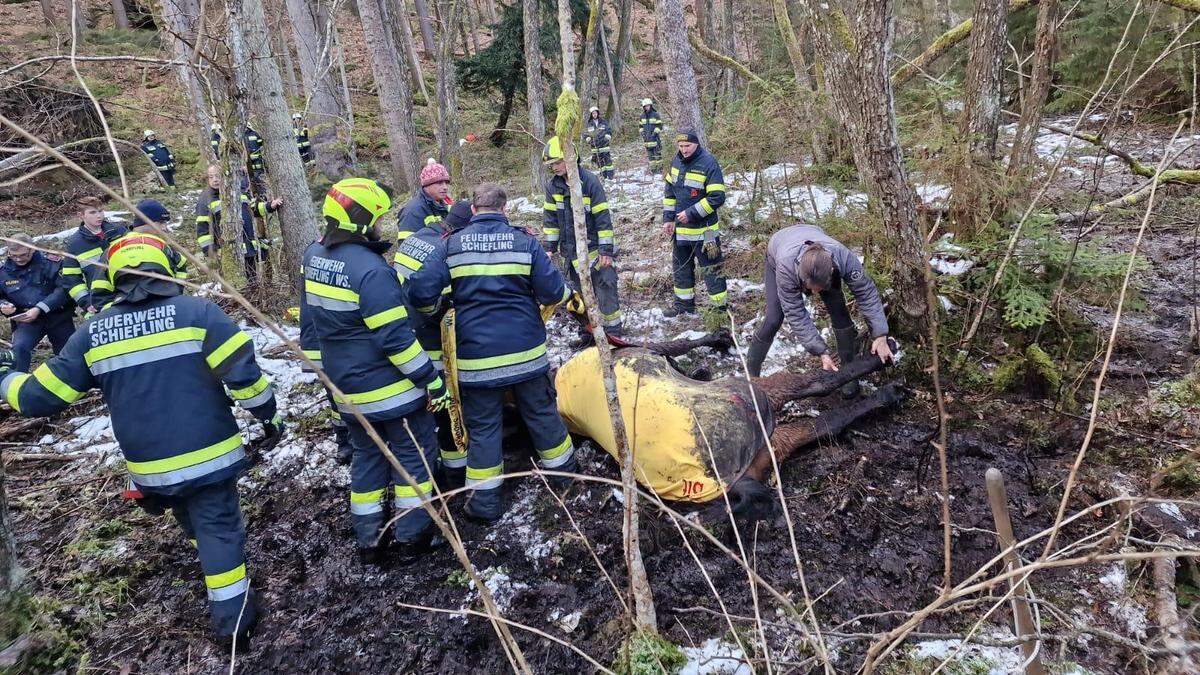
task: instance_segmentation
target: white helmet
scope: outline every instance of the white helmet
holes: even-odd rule
[[[593,112],[599,112],[599,108],[595,106],[593,106],[589,108],[589,114]]]
[[[155,132],[153,130],[149,129],[145,129],[143,133],[144,138],[147,139],[151,138],[155,136]]]
[[[654,101],[650,98],[643,98],[641,101],[641,105],[644,106],[652,106]]]
[[[213,122],[209,128],[213,131],[218,131],[221,129],[221,125],[217,122]]]
[[[297,112],[292,114],[292,118],[293,120],[297,120],[302,119],[302,117],[301,113]]]

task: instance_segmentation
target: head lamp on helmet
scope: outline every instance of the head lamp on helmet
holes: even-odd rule
[[[137,269],[155,272],[168,276],[175,277],[175,271],[166,253],[167,245],[164,240],[154,235],[135,233],[120,237],[110,245],[107,252],[108,262],[108,280],[115,284],[117,277],[127,270]]]
[[[334,184],[326,195],[322,212],[328,228],[344,230],[358,234],[365,235],[379,218],[391,208],[391,200],[387,193],[373,180],[362,178],[349,178]]]
[[[549,138],[544,148],[543,155],[543,162],[548,165],[553,164],[564,159],[564,155],[560,139],[556,136]]]

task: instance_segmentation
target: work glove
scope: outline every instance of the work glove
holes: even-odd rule
[[[10,349],[2,349],[0,352],[0,375],[4,375],[12,370],[15,359],[15,353]]]
[[[715,260],[720,257],[721,253],[720,245],[718,237],[715,231],[711,230],[706,230],[704,234],[704,239],[703,250],[708,257]]]
[[[435,413],[445,410],[449,408],[453,400],[450,392],[441,377],[438,377],[426,387],[429,398],[427,409]]]
[[[278,445],[286,430],[281,414],[277,413],[272,420],[263,422],[263,436],[249,445],[249,453],[252,463],[256,463],[263,454],[272,450]]]
[[[573,314],[586,317],[586,305],[583,296],[577,291],[572,291],[565,304],[567,311]]]

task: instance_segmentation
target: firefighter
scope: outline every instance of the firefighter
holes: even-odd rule
[[[213,122],[210,127],[210,146],[214,160],[220,162],[221,154],[221,149],[224,139],[221,127],[219,123]]]
[[[60,256],[34,250],[32,237],[23,233],[13,233],[7,245],[7,260],[0,269],[0,313],[9,318],[12,324],[12,350],[15,355],[13,368],[28,372],[33,351],[43,337],[48,337],[55,354],[59,353],[74,331],[73,310],[69,296],[60,283],[62,260]]]
[[[674,305],[663,314],[670,316],[696,313],[695,283],[697,271],[703,275],[712,308],[723,312],[727,301],[727,286],[722,270],[723,257],[721,249],[718,210],[725,200],[722,169],[716,158],[701,146],[696,132],[692,129],[681,129],[676,137],[677,153],[664,177],[665,181],[663,204],[663,233],[672,237],[674,289]]]
[[[230,397],[262,423],[265,432],[257,447],[271,448],[283,434],[272,386],[255,361],[253,343],[215,303],[183,294],[172,280],[133,274],[134,270],[172,276],[164,240],[152,235],[135,233],[117,239],[107,248],[107,279],[117,290],[113,305],[79,327],[61,353],[29,374],[11,370],[0,381],[5,400],[24,417],[55,415],[98,386],[110,412],[113,432],[123,454],[132,484],[143,506],[157,514],[169,507],[188,538],[196,544],[205,581],[213,625],[218,636],[245,649],[259,612],[246,570],[245,531],[238,502],[237,477],[249,464],[254,447],[246,448],[232,410]],[[12,365],[0,357],[0,371]]]
[[[353,454],[353,447],[350,442],[348,425],[340,413],[332,392],[322,381],[330,411],[330,423],[332,427],[337,448],[334,460],[341,465],[350,465]],[[323,371],[324,367],[320,349],[320,344],[312,312],[302,298],[299,305],[300,313],[300,328],[299,345],[305,356]],[[305,253],[305,260],[320,243],[320,239],[309,245]],[[301,361],[301,370],[307,372],[314,372],[308,362]],[[304,273],[303,266],[301,272],[302,277]]]
[[[201,193],[195,206],[197,244],[207,258],[215,258],[222,243],[220,236],[220,225],[222,213],[220,190],[222,175],[219,166],[210,165],[206,172],[206,187]],[[244,270],[248,281],[252,283],[257,280],[257,262],[266,261],[268,242],[257,236],[254,225],[254,214],[265,218],[267,214],[276,211],[283,203],[282,197],[268,200],[253,199],[246,193],[247,183],[243,176],[240,197],[243,241],[245,245],[243,254]]]
[[[163,233],[169,226],[171,215],[169,211],[162,203],[152,199],[144,199],[137,204],[131,227],[131,231],[155,235],[163,239]],[[172,247],[168,246],[167,254],[178,279],[185,280],[189,278],[187,259],[181,255]],[[147,220],[142,218],[142,215],[146,216]]]
[[[614,175],[614,168],[610,145],[612,137],[611,129],[608,122],[601,116],[598,107],[593,106],[589,110],[589,114],[585,131],[585,137],[593,151],[592,162],[604,179],[612,179]]]
[[[77,202],[77,211],[81,221],[79,228],[67,238],[63,248],[69,256],[62,262],[61,283],[76,305],[89,317],[104,308],[111,299],[113,288],[105,272],[107,246],[117,238],[129,232],[123,225],[106,220],[101,201],[95,197],[82,197]]]
[[[263,139],[248,121],[243,131],[243,138],[246,154],[247,168],[249,175],[250,186],[255,196],[261,196],[267,192],[266,179],[267,168],[263,154]]]
[[[466,484],[474,490],[464,510],[470,518],[492,523],[502,516],[500,487],[504,470],[501,427],[505,397],[511,394],[528,429],[544,469],[574,473],[577,465],[573,445],[557,409],[547,354],[546,333],[538,305],[556,305],[572,295],[537,239],[509,223],[505,216],[506,194],[497,184],[483,184],[476,188],[472,200],[474,215],[466,227],[452,232],[429,254],[421,268],[406,281],[411,303],[427,314],[435,314],[448,284],[456,316],[456,365],[462,412],[469,439]],[[551,483],[563,488],[570,478],[554,477]]]
[[[649,160],[649,164],[652,171],[657,171],[661,165],[661,155],[662,149],[661,136],[664,126],[651,98],[643,98],[641,102],[643,112],[639,121],[641,133]]]
[[[311,246],[305,255],[304,312],[311,312],[326,373],[345,397],[337,400],[339,410],[348,425],[352,447],[350,508],[359,552],[364,564],[384,563],[387,546],[378,544],[385,522],[384,493],[392,491],[395,515],[394,536],[402,560],[411,560],[442,542],[421,502],[432,490],[432,477],[428,470],[436,460],[437,429],[433,413],[450,406],[450,393],[428,355],[422,349],[409,326],[405,289],[383,255],[391,244],[380,241],[378,218],[392,206],[389,196],[372,179],[352,178],[336,182],[326,197],[323,208],[325,230],[321,241]],[[409,485],[372,441],[366,429],[352,416],[355,409],[365,418],[418,485]]]
[[[819,358],[823,370],[834,371],[838,369],[806,306],[806,296],[818,295],[827,309],[833,329],[839,362],[845,366],[858,356],[858,333],[846,305],[843,287],[850,289],[869,327],[873,339],[870,351],[884,363],[891,362],[893,355],[888,342],[889,327],[880,293],[855,253],[814,225],[798,224],[776,231],[768,242],[764,274],[766,301],[765,317],[753,337],[746,357],[749,373],[758,377],[763,362],[785,318],[806,351]],[[858,396],[860,387],[856,379],[842,385],[841,392],[846,399]]]
[[[452,206],[444,219],[432,221],[401,241],[393,265],[403,283],[423,266],[425,260],[449,230],[463,228],[472,217],[470,201],[462,200]],[[467,456],[455,443],[451,430],[449,411],[440,411],[436,416],[438,435],[440,473],[444,489],[455,489],[464,485]],[[440,373],[444,374],[442,335],[440,315],[427,316],[417,311],[410,301],[408,309],[414,332],[423,349],[429,356]],[[442,293],[450,293],[448,285]]]
[[[445,166],[430,159],[420,172],[419,177],[421,186],[401,210],[397,224],[397,254],[401,243],[414,233],[425,227],[439,223],[447,216],[449,205],[453,203],[449,196],[451,176]]]
[[[144,140],[140,148],[155,168],[164,184],[171,188],[175,187],[174,177],[176,166],[174,158],[168,147],[161,141],[157,139],[155,132],[150,129],[144,129]]]
[[[293,132],[299,153],[304,164],[309,165],[313,164],[315,159],[309,136],[309,128],[302,122],[303,118],[302,114],[297,112],[292,115]]]
[[[588,240],[588,263],[592,283],[606,332],[612,335],[620,335],[622,331],[622,318],[618,294],[617,273],[614,263],[616,249],[611,212],[602,182],[593,174],[580,166],[579,170]],[[561,252],[568,282],[575,291],[580,289],[572,206],[567,178],[567,167],[559,137],[551,137],[546,146],[542,157],[554,174],[545,185],[546,198],[543,207],[543,226],[547,251],[553,254]]]

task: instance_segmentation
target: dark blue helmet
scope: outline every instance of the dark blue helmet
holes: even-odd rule
[[[158,223],[166,223],[171,219],[171,215],[169,211],[163,204],[156,200],[150,199],[146,199],[139,202],[136,206],[137,210],[139,211],[152,221]],[[135,213],[132,226],[137,227],[149,224]]]

